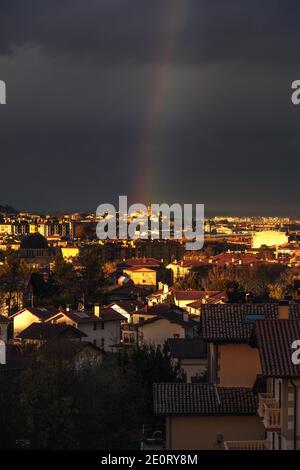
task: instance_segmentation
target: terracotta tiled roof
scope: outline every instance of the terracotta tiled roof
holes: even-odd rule
[[[222,253],[212,257],[212,262],[216,264],[240,264],[245,265],[254,264],[259,262],[259,260],[256,255],[251,254],[233,253]]]
[[[152,317],[154,318],[147,319],[138,323],[137,322],[134,326],[137,328],[160,320],[167,320],[171,323],[175,323],[185,328],[192,328],[197,326],[198,324],[199,323],[189,317],[186,321],[185,318],[184,320],[183,313],[179,313],[175,311],[170,310],[162,313]]]
[[[136,308],[141,309],[143,308],[144,304],[141,302],[137,300],[122,300],[118,301],[115,301],[107,306],[112,308],[113,305],[117,305],[128,313],[134,313],[136,310]]]
[[[291,303],[289,304],[290,312],[290,319],[300,320],[300,303]]]
[[[70,318],[73,322],[78,324],[94,322],[113,321],[125,321],[126,319],[125,317],[111,307],[100,307],[100,313],[99,317],[95,315],[93,311],[66,311],[62,313]]]
[[[207,341],[223,343],[226,342],[248,342],[251,334],[254,322],[266,318],[277,318],[278,314],[278,305],[270,303],[266,304],[252,304],[203,304],[201,320],[203,337]]]
[[[261,363],[262,375],[266,377],[300,377],[300,365],[294,365],[292,361],[292,355],[295,350],[291,346],[294,341],[300,339],[300,320],[271,320],[257,322],[254,327],[253,333],[251,339],[251,344],[258,347]]]
[[[216,387],[215,385],[198,383],[162,383],[160,384],[154,384],[153,390],[154,396],[154,413],[158,415],[251,415],[255,415],[257,411],[257,397],[249,388],[230,388]]]
[[[128,259],[122,262],[117,266],[125,268],[132,267],[152,267],[157,268],[161,266],[161,264],[159,260],[152,258],[131,258],[133,259]]]
[[[60,310],[53,306],[46,306],[44,307],[27,307],[20,310],[12,315],[11,314],[11,318],[23,313],[24,311],[28,311],[34,315],[42,321],[45,321],[50,318],[58,314]]]
[[[62,337],[66,335],[73,337],[77,336],[78,338],[87,336],[86,334],[74,327],[69,325],[63,324],[39,323],[33,323],[17,336],[22,339],[39,340],[43,340],[47,341]]]
[[[146,305],[144,308],[132,313],[141,315],[143,314],[156,316],[159,315],[163,315],[169,312],[173,312],[181,314],[186,311],[180,307],[176,306],[175,304],[167,303],[159,303],[149,307]]]
[[[207,293],[205,291],[193,290],[189,290],[177,291],[175,290],[174,292],[174,296],[177,301],[194,301],[199,299],[203,299]]]

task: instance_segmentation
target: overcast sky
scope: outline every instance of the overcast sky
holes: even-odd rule
[[[102,202],[116,203],[118,195],[128,195],[131,202],[156,202],[205,203],[207,211],[217,213],[300,214],[300,107],[291,104],[291,82],[300,78],[300,0],[226,0],[0,0],[0,78],[7,83],[7,105],[0,105],[0,204],[10,204],[20,209],[44,212],[54,210],[94,210]]]

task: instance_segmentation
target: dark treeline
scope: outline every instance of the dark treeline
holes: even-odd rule
[[[24,351],[10,367],[4,365],[0,370],[0,449],[13,449],[25,441],[32,449],[119,449],[138,448],[143,424],[151,425],[155,423],[152,411],[152,386],[154,382],[167,382],[182,381],[184,377],[179,366],[172,366],[169,356],[158,349],[145,347],[128,353],[108,355],[100,365],[79,370],[55,359],[42,364],[33,359],[28,362],[28,352]]]

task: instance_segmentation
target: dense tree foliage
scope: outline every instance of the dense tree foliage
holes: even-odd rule
[[[141,438],[142,424],[153,422],[152,403],[152,387],[154,382],[169,382],[180,381],[184,378],[179,366],[173,366],[168,355],[158,349],[146,347],[127,353],[108,355],[101,365],[84,369],[79,371],[57,359],[41,365],[38,361],[30,364],[20,361],[12,366],[0,368],[1,385],[0,390],[0,449],[16,448],[16,441],[28,440],[32,449],[125,449],[137,446]]]

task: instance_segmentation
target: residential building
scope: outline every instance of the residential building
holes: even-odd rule
[[[129,267],[125,269],[123,269],[123,273],[127,276],[133,281],[134,285],[141,286],[147,286],[155,289],[157,285],[157,271],[153,269],[151,269],[147,267],[138,267],[133,266],[135,267]]]
[[[158,304],[162,303],[171,299],[173,300],[173,288],[169,288],[168,284],[166,284],[159,282],[158,285],[158,290],[148,295],[146,299],[148,304],[150,307],[156,304]]]
[[[165,443],[166,450],[224,450],[224,441],[245,440],[255,440],[264,443],[264,426],[256,413],[258,404],[257,396],[248,388],[217,387],[216,385],[199,383],[173,383],[165,384],[154,384],[154,411],[155,415],[164,417],[166,430]]]
[[[112,303],[108,305],[108,307],[113,309],[119,313],[126,318],[127,322],[131,322],[132,320],[133,315],[139,310],[144,308],[144,304],[141,302],[137,300],[124,300],[122,301],[117,301]]]
[[[199,381],[207,381],[207,346],[201,337],[198,338],[194,338],[168,339],[167,344],[168,350],[174,364],[176,363],[180,365],[186,376],[186,382]]]
[[[101,364],[103,360],[104,352],[99,348],[93,344],[85,341],[76,341],[68,339],[54,339],[46,342],[39,350],[39,360],[48,362],[52,360],[57,361],[61,361],[65,363],[69,363],[74,366],[78,371],[84,368],[97,366]]]
[[[162,348],[169,338],[193,338],[196,334],[197,322],[189,318],[188,313],[174,305],[168,304],[161,304],[161,306],[155,306],[148,309],[147,314],[152,313],[152,318],[149,318],[142,320],[134,325],[137,332],[137,341],[139,345],[146,344]],[[153,313],[155,308],[157,313]]]
[[[207,342],[208,348],[208,379],[210,383],[215,383],[223,387],[252,387],[256,379],[257,375],[261,373],[261,368],[258,351],[249,345],[249,341],[255,321],[263,319],[276,319],[279,311],[278,304],[268,304],[204,304],[202,307],[201,323],[203,339]]]
[[[69,308],[65,311],[61,311],[46,321],[58,324],[68,324],[77,328],[85,334],[84,341],[88,341],[107,352],[114,352],[121,341],[121,323],[126,321],[125,317],[115,310],[109,307],[101,307],[98,305],[94,305],[94,311],[83,310],[74,311]]]
[[[182,308],[187,308],[190,313],[194,313],[200,315],[201,311],[201,305],[205,303],[224,303],[227,298],[226,292],[222,291],[213,291],[195,290],[190,289],[186,290],[173,290],[174,302],[175,304]]]
[[[294,351],[291,344],[300,339],[300,319],[282,319],[284,320],[260,321],[255,324],[250,342],[251,346],[258,349],[261,367],[261,376],[266,382],[265,393],[259,393],[259,400],[258,413],[265,428],[266,438],[271,444],[271,450],[300,450],[300,364],[292,363],[292,355]],[[296,304],[293,309],[293,318],[300,318],[300,305]]]
[[[42,323],[59,314],[60,310],[53,306],[46,306],[44,307],[27,307],[23,308],[10,316],[9,319],[13,321],[13,328],[14,336],[16,336],[28,327],[33,323],[37,323],[38,322]]]
[[[252,248],[257,249],[258,249],[263,246],[275,246],[275,247],[288,243],[289,239],[285,232],[276,231],[270,230],[262,230],[264,231],[259,231],[254,233],[252,237]]]
[[[86,336],[86,334],[71,325],[63,324],[39,323],[33,323],[17,335],[17,338],[22,340],[26,343],[30,343],[38,345],[42,345],[47,342],[50,341],[68,340],[81,341],[82,338]]]

